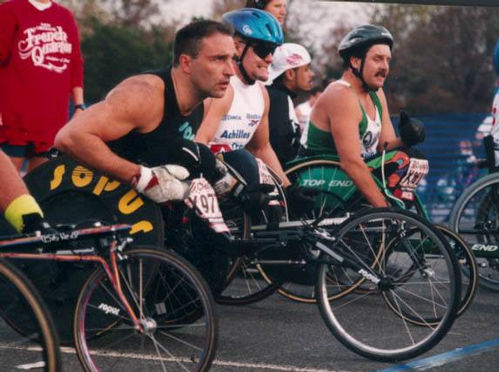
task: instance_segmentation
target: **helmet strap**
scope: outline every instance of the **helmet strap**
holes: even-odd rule
[[[362,88],[367,92],[376,92],[377,90],[370,87],[365,81],[363,77],[363,73],[365,61],[365,54],[361,59],[361,61],[360,70],[359,70],[352,66],[350,62],[350,67],[354,75],[358,78],[359,78],[362,83]]]
[[[246,43],[240,58],[238,58],[237,65],[243,77],[243,78],[248,85],[253,85],[255,82],[255,80],[250,78],[248,74],[243,65],[243,60],[246,53],[249,47],[249,43]]]

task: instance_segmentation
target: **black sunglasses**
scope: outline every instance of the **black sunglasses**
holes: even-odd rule
[[[277,45],[268,43],[252,43],[251,46],[256,55],[262,59],[264,59],[270,54],[274,54],[276,47],[277,49]]]

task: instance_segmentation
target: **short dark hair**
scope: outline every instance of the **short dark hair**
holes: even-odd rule
[[[248,8],[255,8],[263,10],[268,4],[271,0],[247,0],[246,3],[245,7]]]
[[[228,25],[212,20],[199,20],[191,23],[181,29],[176,33],[173,48],[173,66],[176,67],[179,65],[179,58],[181,54],[186,54],[194,58],[198,56],[201,46],[202,39],[212,36],[214,34],[218,33],[230,36],[233,36],[233,30],[230,25]]]
[[[350,66],[350,58],[353,57],[361,59],[363,59],[372,45],[375,45],[371,43],[370,44],[366,44],[353,49],[347,53],[344,54],[342,58],[343,58],[343,68],[347,70]]]

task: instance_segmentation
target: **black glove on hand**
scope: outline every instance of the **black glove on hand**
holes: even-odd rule
[[[306,187],[296,186],[298,185],[291,185],[285,189],[286,196],[288,203],[289,208],[293,211],[297,212],[302,213],[313,208],[315,201],[315,197],[319,194],[318,190]]]
[[[423,123],[419,120],[414,118],[410,118],[406,112],[401,111],[400,116],[399,123],[398,127],[401,140],[405,146],[410,147],[416,144],[424,141],[425,137],[425,128]]]
[[[274,186],[266,184],[252,183],[254,184],[247,185],[239,195],[238,197],[244,209],[251,214],[251,213],[259,211],[267,206],[270,200],[269,193],[274,190]]]
[[[39,232],[43,235],[48,234],[55,234],[59,232],[51,226],[40,214],[36,213],[31,213],[22,216],[23,222],[23,228],[22,233],[25,234]]]

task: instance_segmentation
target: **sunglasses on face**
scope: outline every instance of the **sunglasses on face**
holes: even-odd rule
[[[261,43],[253,43],[255,44],[251,44],[251,46],[256,55],[262,59],[265,59],[269,54],[273,54],[277,46],[273,44]]]

